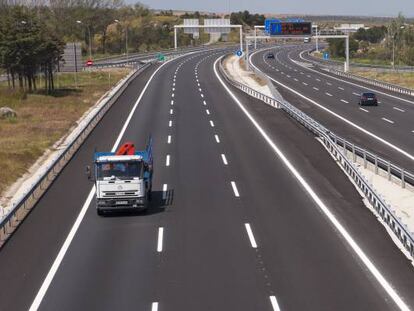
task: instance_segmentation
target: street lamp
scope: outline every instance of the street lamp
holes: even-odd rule
[[[127,64],[128,62],[128,28],[126,24],[125,27],[125,44],[126,58]],[[121,22],[119,21],[121,20],[115,19],[114,22],[122,26]]]
[[[89,39],[89,59],[92,60],[92,45],[91,34],[89,25],[86,25],[88,31]],[[84,23],[80,20],[77,20],[76,23],[78,24],[82,24]]]
[[[393,35],[393,50],[392,57],[393,61],[392,62],[393,68],[395,71],[395,41],[398,34],[398,32],[394,32]],[[405,29],[405,27],[403,24],[401,27],[400,25],[400,29]]]

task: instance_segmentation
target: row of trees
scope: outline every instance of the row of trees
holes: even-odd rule
[[[9,85],[14,88],[16,85],[29,91],[36,90],[36,77],[41,71],[46,79],[45,88],[49,93],[54,89],[53,76],[61,56],[63,52],[64,42],[51,32],[48,26],[34,11],[27,7],[19,6],[10,6],[4,3],[0,3],[0,65],[6,72],[9,78]]]

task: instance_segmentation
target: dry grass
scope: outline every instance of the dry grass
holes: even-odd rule
[[[86,72],[78,73],[78,89],[75,85],[73,74],[62,74],[59,79],[60,88],[52,95],[46,95],[40,90],[34,94],[28,94],[8,89],[7,83],[0,83],[0,108],[5,105],[17,111],[17,118],[9,119],[0,119],[0,195],[9,186],[25,173],[30,166],[49,148],[58,140],[65,135],[76,122],[108,89],[128,73],[125,69],[111,70],[111,80],[108,79],[109,75],[107,71],[95,72],[90,73]]]
[[[414,89],[414,73],[412,72],[385,72],[365,71],[353,71],[352,73],[368,78],[374,79],[398,85],[405,87]]]

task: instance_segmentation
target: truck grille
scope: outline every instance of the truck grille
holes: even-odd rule
[[[103,191],[103,196],[106,197],[114,197],[131,196],[136,195],[137,193],[133,191]]]

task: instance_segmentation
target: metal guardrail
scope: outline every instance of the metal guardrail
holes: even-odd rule
[[[337,70],[338,66],[332,65],[315,60],[307,59],[306,60],[321,68],[322,69],[334,74],[340,76],[361,82],[367,83],[367,84],[383,88],[391,91],[410,96],[414,96],[414,90],[389,83],[381,81],[375,79],[367,78],[353,74],[344,72],[345,71]]]
[[[115,92],[111,96],[95,113],[91,118],[79,132],[71,141],[66,148],[61,151],[57,156],[38,177],[36,181],[32,185],[30,190],[26,193],[14,204],[12,208],[0,221],[0,248],[30,211],[49,186],[69,161],[91,132],[110,108],[115,102],[135,77],[152,65],[149,63],[142,66],[121,81],[111,90]],[[110,90],[100,99],[103,100],[110,95]]]
[[[232,79],[227,73],[223,67],[222,62],[219,62],[219,69],[222,75],[226,80],[230,84],[253,97],[258,99],[273,107],[281,108],[301,124],[320,138],[331,154],[352,179],[357,187],[362,191],[367,199],[374,208],[383,221],[392,231],[408,252],[414,259],[414,233],[411,233],[408,228],[394,213],[391,208],[376,192],[371,185],[352,162],[346,157],[346,151],[349,144],[343,139],[330,131],[322,125],[294,106],[287,102],[278,100],[270,97],[253,89],[246,85]],[[366,155],[364,159],[368,160],[368,156],[378,160],[380,158],[370,153],[366,152],[363,148],[359,148],[354,145],[351,145],[355,153],[362,152]],[[398,167],[392,165],[392,168],[398,170]],[[403,177],[405,171],[400,170]],[[410,174],[411,178],[414,176]]]

